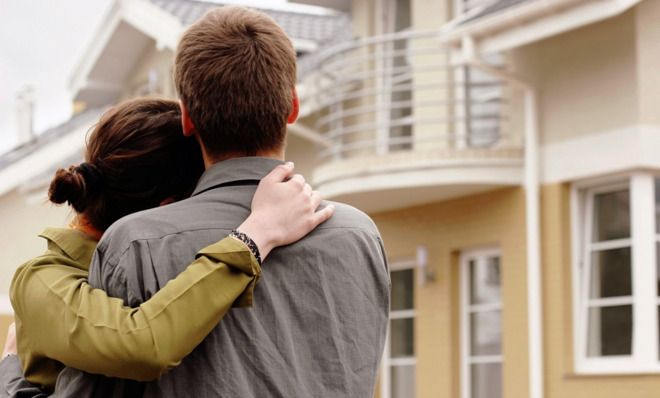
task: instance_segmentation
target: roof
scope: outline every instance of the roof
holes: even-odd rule
[[[472,15],[461,22],[461,24],[465,24],[482,18],[488,16],[495,14],[509,8],[525,3],[530,3],[539,0],[498,0],[493,3],[480,10],[476,14]]]
[[[350,18],[347,14],[339,12],[330,12],[325,15],[306,14],[306,13],[259,8],[262,11],[270,15],[284,30],[289,36],[293,38],[313,41],[320,44],[332,39],[336,35],[350,26]],[[190,25],[204,15],[208,10],[224,5],[214,2],[187,0],[149,0],[154,4],[179,19],[184,26]]]
[[[69,85],[75,101],[82,101],[92,106],[100,106],[115,102],[146,49],[154,45],[160,50],[164,49],[175,50],[179,39],[185,28],[201,17],[208,11],[219,6],[226,5],[235,0],[225,0],[225,5],[214,1],[184,0],[114,0],[98,30],[90,42],[85,52],[72,72]],[[351,20],[347,13],[329,10],[325,11],[303,12],[286,8],[280,9],[259,8],[263,12],[269,14],[285,31],[291,39],[301,61],[312,54],[317,50],[351,38]],[[319,63],[313,60],[299,63],[299,78],[303,77],[307,71],[312,70]]]

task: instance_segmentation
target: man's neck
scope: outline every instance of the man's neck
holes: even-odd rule
[[[241,152],[232,152],[214,156],[209,156],[204,150],[202,151],[205,168],[207,169],[216,164],[222,161],[234,158],[244,157],[251,156]],[[254,156],[258,157],[262,157],[274,159],[284,161],[285,157],[284,148],[280,149],[267,151],[258,151]]]

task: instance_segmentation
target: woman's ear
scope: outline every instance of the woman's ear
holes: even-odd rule
[[[299,114],[299,109],[300,107],[298,95],[296,90],[294,87],[293,91],[292,108],[291,112],[288,116],[287,119],[287,123],[290,124],[294,123],[297,119]]]
[[[196,130],[193,122],[190,117],[190,116],[186,107],[180,99],[179,101],[181,112],[181,117],[183,133],[184,136],[189,137],[195,134]]]

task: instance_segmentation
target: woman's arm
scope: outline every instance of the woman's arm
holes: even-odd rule
[[[12,301],[21,324],[19,329],[30,335],[22,344],[19,331],[19,351],[26,376],[32,382],[43,385],[52,385],[53,380],[39,380],[39,358],[47,357],[88,372],[138,380],[151,380],[176,365],[203,340],[242,293],[253,285],[260,272],[259,264],[246,245],[232,238],[225,239],[200,251],[196,261],[138,308],[125,307],[120,299],[108,297],[103,291],[91,288],[86,282],[87,272],[71,266],[66,258],[53,262],[53,256],[45,256],[28,263],[17,272],[12,287]],[[293,169],[280,166],[262,181],[253,201],[252,215],[238,228],[252,236],[264,258],[273,247],[294,242],[331,216],[333,210],[330,206],[316,212],[320,200],[299,177],[288,179]]]
[[[17,270],[11,293],[19,323],[19,354],[27,380],[40,385],[54,384],[53,374],[43,374],[44,359],[52,358],[68,366],[108,376],[144,380],[156,379],[161,373],[176,365],[208,334],[237,299],[258,277],[260,268],[247,247],[233,238],[227,238],[202,250],[203,254],[184,271],[138,308],[125,307],[120,299],[108,297],[104,291],[92,288],[86,281],[87,272],[73,266],[66,257],[41,256]],[[29,334],[23,340],[21,334]]]

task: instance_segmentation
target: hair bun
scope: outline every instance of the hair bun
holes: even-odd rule
[[[58,169],[49,187],[48,194],[50,201],[56,204],[62,204],[66,202],[73,207],[76,212],[82,212],[86,206],[85,200],[87,192],[87,185],[83,174],[78,172],[76,166],[72,166],[67,169]]]

